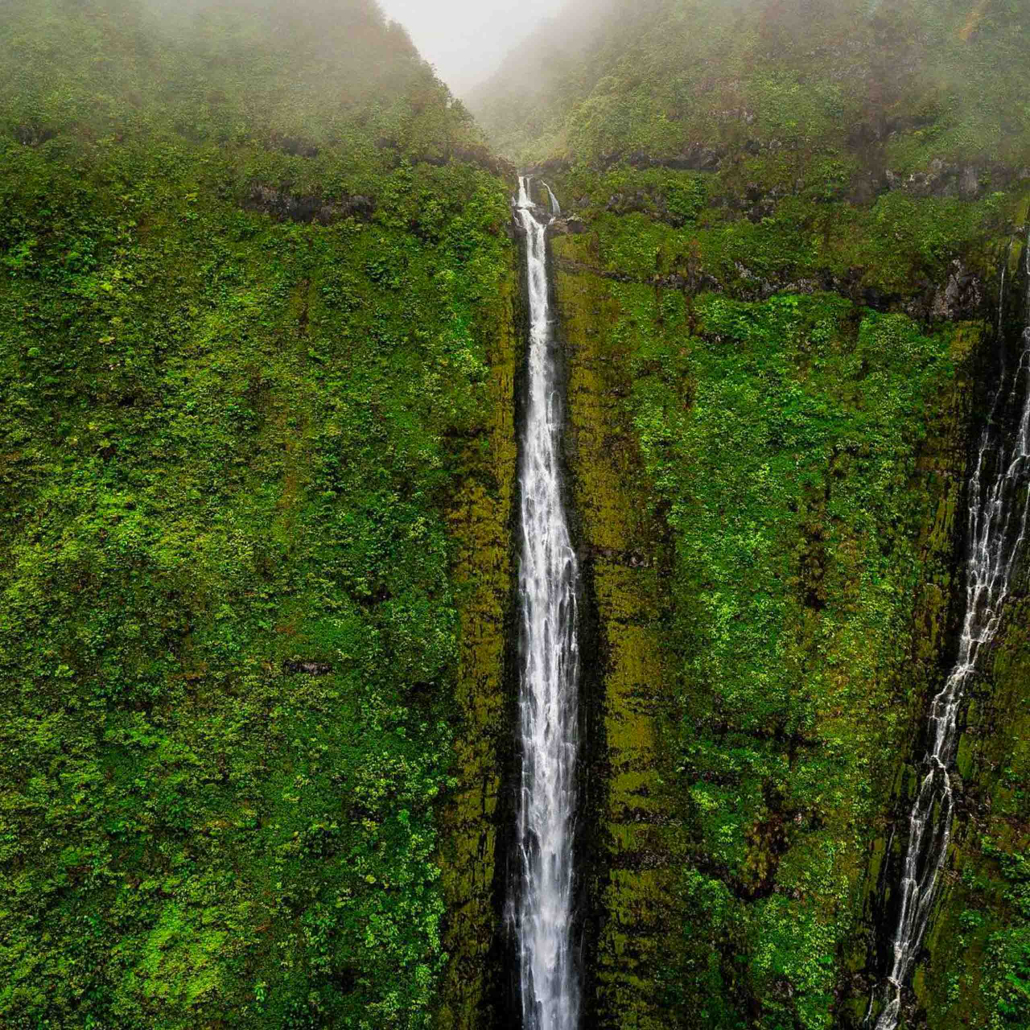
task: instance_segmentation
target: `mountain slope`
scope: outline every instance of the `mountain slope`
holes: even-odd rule
[[[510,402],[489,388],[488,354],[509,323],[506,187],[488,169],[478,132],[399,31],[368,1],[151,5],[133,0],[36,0],[5,4],[0,27],[0,356],[3,536],[0,546],[0,1023],[7,1027],[424,1027],[443,965],[436,809],[448,782],[463,599],[451,574],[465,527],[447,520],[466,482],[480,476],[481,434]]]
[[[822,1028],[862,1024],[872,985],[887,974],[908,801],[921,762],[928,704],[950,662],[961,574],[965,460],[1003,351],[1016,355],[1026,320],[1024,254],[1030,158],[1023,63],[1030,36],[1026,7],[1005,2],[648,0],[635,6],[571,3],[471,104],[496,144],[554,188],[565,214],[554,226],[556,289],[570,357],[572,461],[601,622],[605,749],[592,760],[606,782],[590,889],[598,941],[592,972],[592,1026]],[[1014,785],[1026,758],[1012,731],[1026,719],[1025,648],[1017,608],[974,702],[956,780],[965,794],[935,924],[906,1002],[906,1027],[1020,1027],[1026,1020],[1026,918],[1020,898],[1030,811]],[[615,532],[595,512],[638,512]],[[660,653],[639,657],[645,637]]]
[[[890,162],[906,173],[931,158],[999,160],[1017,167],[1030,161],[1022,58],[1030,30],[1023,5],[996,0],[882,0],[851,0],[832,4],[816,0],[649,0],[631,7],[578,0],[550,27],[508,59],[505,69],[481,90],[472,106],[497,144],[514,157],[542,159],[565,155],[592,162],[641,149],[656,157],[679,155],[692,144],[714,147],[775,139],[792,149],[848,150],[868,136],[887,143]],[[533,70],[526,82],[517,77],[522,66]]]

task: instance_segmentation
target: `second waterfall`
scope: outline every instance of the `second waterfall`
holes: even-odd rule
[[[576,809],[579,656],[577,602],[579,570],[569,531],[561,473],[561,442],[564,414],[549,293],[546,234],[550,219],[532,202],[529,178],[521,178],[515,212],[525,232],[530,323],[527,396],[520,457],[521,528],[519,589],[521,614],[520,637],[521,675],[519,701],[522,766],[518,817],[519,881],[512,909],[518,945],[520,992],[524,1030],[574,1030],[578,1026],[580,989],[573,938],[574,908],[573,844]]]
[[[908,839],[900,888],[900,903],[892,945],[892,960],[889,977],[883,988],[883,1008],[876,1017],[875,1030],[896,1030],[901,1020],[903,993],[924,941],[947,860],[956,801],[952,773],[960,735],[959,713],[999,630],[1016,568],[1022,554],[1030,525],[1030,237],[1024,249],[1025,308],[1028,324],[1022,335],[1018,363],[1012,371],[1003,370],[982,436],[968,489],[967,557],[964,613],[957,658],[943,686],[931,705],[925,769],[908,816]],[[872,1027],[878,995],[874,992],[866,1024]],[[999,312],[999,336],[1003,336],[1000,321],[1004,306],[1005,279],[1003,275]]]

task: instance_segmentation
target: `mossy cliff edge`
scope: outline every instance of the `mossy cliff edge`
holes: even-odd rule
[[[963,495],[979,377],[993,374],[991,304],[957,319],[914,319],[900,299],[876,311],[848,292],[777,292],[767,300],[733,300],[740,285],[698,275],[704,253],[694,249],[693,267],[664,257],[693,230],[649,240],[653,221],[633,215],[634,255],[650,252],[653,265],[620,266],[630,227],[574,205],[552,240],[557,295],[569,362],[570,466],[584,528],[600,625],[604,749],[590,761],[606,770],[597,864],[590,872],[597,940],[591,971],[591,1010],[598,1026],[827,1026],[861,1021],[887,928],[880,896],[880,870],[930,697],[948,660],[960,566]],[[1017,234],[1012,221],[1003,235],[978,237],[966,258],[984,296],[997,289],[997,261]],[[574,197],[577,173],[550,172],[554,187]]]
[[[950,662],[961,586],[966,468],[995,368],[999,264],[1020,248],[1030,170],[1025,80],[1019,55],[1030,47],[1030,16],[1022,4],[843,0],[647,0],[639,5],[570,3],[562,18],[521,49],[474,104],[497,143],[534,168],[560,196],[565,216],[555,227],[556,287],[568,342],[570,383],[604,382],[603,402],[572,396],[575,435],[619,441],[606,454],[574,449],[571,469],[589,538],[592,505],[619,526],[619,510],[634,511],[634,614],[660,649],[634,671],[653,688],[648,704],[623,705],[627,644],[637,627],[601,589],[615,574],[601,563],[597,592],[608,738],[597,761],[608,768],[592,894],[597,943],[590,972],[593,1009],[601,1026],[673,1026],[778,1030],[858,1026],[889,949],[906,810],[923,744],[928,704]],[[906,1028],[1028,1026],[1024,766],[1019,737],[1027,696],[1019,599],[971,708],[959,760],[963,799],[936,919],[906,1002]],[[637,775],[633,814],[617,800]],[[640,588],[650,568],[661,570],[655,592]],[[636,454],[640,472],[626,476],[623,455]],[[655,822],[642,798],[661,797]]]
[[[455,744],[454,785],[441,822],[443,885],[447,909],[443,941],[449,960],[436,1025],[443,1030],[462,1030],[501,1025],[504,1009],[503,973],[499,966],[502,911],[506,887],[505,846],[514,829],[512,805],[502,802],[502,793],[511,789],[515,735],[512,717],[512,603],[514,599],[513,504],[517,494],[516,384],[525,347],[517,248],[511,248],[511,262],[497,297],[488,300],[483,320],[494,326],[495,338],[487,353],[490,372],[486,434],[472,443],[466,466],[471,472],[449,514],[450,529],[459,543],[455,576],[461,627],[460,661],[455,699],[459,715]]]
[[[1026,861],[1030,842],[1030,753],[1026,744],[1030,733],[1030,657],[1027,556],[1023,555],[1001,629],[968,701],[957,762],[956,786],[959,799],[952,843],[934,921],[914,984],[913,1014],[928,1027],[950,1030],[969,1026],[999,1029],[1030,1025],[1030,870]],[[1030,317],[1025,251],[1027,202],[1024,198],[1018,216],[1025,224],[1008,249],[1010,290],[1001,315],[1008,323],[1009,362],[1013,359]]]
[[[663,715],[671,704],[660,642],[661,580],[660,525],[648,504],[649,484],[629,415],[620,400],[632,389],[626,342],[610,332],[618,309],[599,278],[567,274],[559,268],[554,281],[567,364],[568,458],[586,582],[591,589],[597,646],[590,654],[589,688],[583,702],[592,708],[586,740],[592,810],[584,815],[594,828],[586,877],[591,931],[589,1016],[591,1025],[657,1028],[667,1025],[654,981],[660,970],[663,943],[674,928],[672,841],[668,835],[669,807],[659,762]],[[565,252],[562,239],[551,240],[554,257]],[[621,1023],[627,1013],[634,1013],[634,1023]]]

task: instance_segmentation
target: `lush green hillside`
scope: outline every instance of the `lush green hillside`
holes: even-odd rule
[[[487,390],[486,352],[509,316],[499,300],[510,264],[505,187],[478,163],[478,133],[398,29],[386,25],[373,3],[199,3],[156,11],[135,0],[32,0],[4,4],[0,22],[0,485],[3,495],[0,591],[0,1026],[13,1028],[423,1027],[444,961],[435,811],[449,774],[461,600],[450,576],[455,543],[445,519],[500,399]]]
[[[640,538],[628,554],[596,554],[597,569],[618,563],[622,588],[657,575],[659,599],[644,627],[656,652],[627,702],[616,667],[606,694],[611,717],[659,712],[659,745],[634,765],[633,798],[607,824],[609,867],[596,896],[610,930],[603,939],[601,1025],[655,1027],[827,1027],[840,1020],[841,956],[864,950],[864,873],[914,721],[933,676],[951,577],[954,508],[961,489],[967,360],[978,334],[967,328],[924,329],[904,314],[877,314],[834,294],[790,295],[746,303],[651,283],[612,281],[596,269],[590,234],[558,239],[559,293],[572,347],[599,354],[610,387],[599,432],[633,454],[653,518],[666,528]],[[640,610],[627,604],[606,625],[610,653],[619,656],[638,638]],[[608,740],[614,769],[626,767],[640,741],[621,732]]]
[[[1025,5],[995,2],[733,2],[654,0],[637,5],[576,2],[508,62],[473,105],[498,147],[538,169],[564,203],[553,250],[574,388],[578,364],[603,369],[603,404],[571,396],[573,426],[617,444],[624,479],[601,473],[603,461],[579,446],[571,459],[591,540],[591,510],[649,506],[657,527],[639,531],[627,552],[598,547],[593,556],[606,654],[608,798],[592,889],[599,926],[593,1007],[600,1027],[825,1028],[860,1024],[886,957],[897,864],[929,700],[948,661],[959,569],[966,448],[992,362],[1000,264],[1017,272],[1030,179],[1030,130],[1024,70],[1030,23]],[[1025,1027],[1028,988],[1022,852],[1030,841],[1030,810],[1015,783],[1026,761],[1010,727],[1027,718],[1026,652],[1016,615],[993,674],[979,688],[961,768],[964,801],[937,919],[907,1004],[906,1027]],[[1010,276],[1008,346],[1017,345],[1024,315],[1020,276]],[[611,605],[609,576],[641,601]],[[644,632],[660,654],[630,661]]]
[[[712,147],[776,140],[789,152],[817,150],[824,160],[836,152],[844,165],[824,175],[829,186],[852,170],[843,154],[871,139],[885,144],[887,163],[902,174],[921,170],[933,158],[998,160],[1014,165],[1030,163],[1030,115],[1026,103],[1025,56],[1030,28],[1030,14],[1018,0],[647,0],[628,6],[605,0],[572,0],[561,17],[508,59],[505,69],[479,92],[472,106],[501,150],[524,159],[566,157],[594,162],[642,151],[659,158],[681,155],[694,143]]]
[[[505,174],[474,122],[371,0],[12,0],[0,5],[0,822],[0,1026],[14,1030],[391,1027],[481,1030],[511,1024],[500,937],[513,760],[510,596],[520,315]],[[998,344],[1014,345],[1027,315],[1019,263],[1030,196],[1029,11],[1014,0],[573,0],[486,88],[475,107],[497,150],[538,166],[566,208],[553,230],[554,285],[567,357],[569,487],[590,623],[581,875],[588,906],[586,1022],[606,1030],[825,1030],[857,1026],[885,962],[891,897],[929,698],[949,660],[957,594],[966,456]],[[934,926],[906,1003],[906,1030],[1023,1030],[1030,1025],[1028,706],[1024,583],[965,719],[956,837]],[[996,319],[1000,266],[1009,265],[1005,318]]]

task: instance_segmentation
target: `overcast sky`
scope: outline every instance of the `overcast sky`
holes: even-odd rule
[[[456,95],[461,96],[495,70],[507,51],[529,34],[542,18],[555,14],[562,5],[561,0],[379,0],[388,17],[403,24],[424,57],[435,66],[440,77]]]

